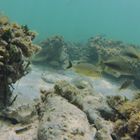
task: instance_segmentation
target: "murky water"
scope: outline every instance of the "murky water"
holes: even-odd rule
[[[133,43],[140,43],[140,38],[139,40],[140,32],[140,27],[139,29],[140,21],[140,0],[116,0],[118,1],[110,0],[105,1],[97,0],[43,0],[37,1],[39,0],[11,0],[13,1],[5,0],[0,0],[0,10],[4,12],[5,14],[9,16],[12,21],[15,21],[21,24],[27,24],[31,28],[35,30],[39,33],[37,40],[41,40],[51,35],[60,34],[64,36],[68,40],[73,40],[78,41],[76,40],[85,41],[90,37],[99,34],[106,35],[107,37]]]

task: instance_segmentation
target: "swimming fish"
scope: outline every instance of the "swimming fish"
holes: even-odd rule
[[[133,68],[131,63],[130,62],[131,60],[125,57],[121,56],[114,56],[116,57],[111,57],[107,60],[101,62],[100,65],[102,65],[103,68],[105,72],[110,73],[115,75],[113,76],[120,77],[122,75],[130,76],[134,76],[136,73],[135,74],[135,69]]]
[[[131,85],[134,81],[135,80],[128,79],[124,81],[120,87],[119,90],[125,89]]]
[[[69,65],[65,68],[68,69],[72,67],[72,63],[69,59]]]
[[[124,55],[130,58],[135,59],[140,59],[140,50],[137,49],[133,47],[129,47],[123,51],[123,55]]]
[[[76,73],[91,77],[101,77],[102,73],[101,69],[92,64],[88,63],[83,62],[85,63],[80,63],[80,62],[74,65],[73,66],[70,60],[69,65],[67,68],[72,68]]]

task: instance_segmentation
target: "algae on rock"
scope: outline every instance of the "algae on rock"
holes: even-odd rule
[[[65,81],[60,81],[56,83],[54,87],[55,91],[55,93],[63,97],[73,104],[75,105],[83,111],[87,116],[90,123],[90,124],[94,125],[97,130],[97,134],[100,134],[98,135],[97,136],[97,140],[104,140],[105,137],[105,140],[112,140],[111,134],[113,130],[113,127],[111,121],[109,121],[110,117],[113,115],[112,110],[111,110],[106,102],[106,100],[101,94],[97,93],[89,86],[86,87],[81,89],[76,88],[76,86]],[[102,131],[105,130],[107,131]]]
[[[41,118],[38,133],[38,139],[40,140],[44,140],[48,139],[53,140],[69,140],[67,139],[76,140],[85,140],[85,139],[89,140],[93,140],[96,132],[96,129],[92,129],[85,114],[79,109],[75,106],[68,102],[67,100],[60,96],[53,93],[49,93],[46,98],[47,99],[43,100],[44,108],[44,113]]]
[[[40,47],[32,43],[32,40],[35,38],[36,34],[30,30],[25,30],[25,26],[21,26],[16,23],[11,23],[7,17],[3,15],[4,16],[0,16],[0,84],[0,97],[1,107],[6,106],[11,104],[10,97],[12,93],[11,90],[11,88],[13,88],[12,84],[13,84],[18,80],[29,72],[30,61],[30,57],[37,52],[40,48]]]
[[[114,133],[118,139],[123,139],[128,138],[132,140],[139,140],[140,138],[140,98],[136,98],[138,99],[128,100],[120,102],[120,100],[116,101],[114,99],[114,102],[119,102],[117,103],[119,104],[115,103],[117,104],[114,106],[115,111],[116,109],[118,113],[116,113],[116,117],[114,121],[115,126],[114,131]],[[113,100],[111,98],[109,102],[111,102],[112,104]],[[118,98],[113,98],[116,99]]]

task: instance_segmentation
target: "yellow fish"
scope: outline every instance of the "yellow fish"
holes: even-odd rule
[[[85,63],[78,63],[74,65],[73,66],[71,62],[68,63],[70,63],[68,67],[66,68],[72,68],[76,73],[90,77],[97,77],[95,78],[100,77],[101,77],[102,73],[100,69],[94,65],[89,63],[83,62]]]

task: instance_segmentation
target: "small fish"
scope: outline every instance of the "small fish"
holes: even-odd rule
[[[18,129],[15,129],[16,134],[18,134],[28,130],[31,128],[31,125],[27,125],[27,126],[16,128]]]
[[[69,65],[65,68],[68,69],[72,67],[72,63],[69,59]]]
[[[120,87],[119,90],[125,89],[131,85],[134,81],[135,80],[132,80],[128,79],[124,81]]]
[[[89,63],[84,63],[86,62],[82,63],[78,63],[74,65],[73,66],[71,62],[69,62],[69,66],[66,68],[72,68],[76,73],[91,77],[101,77],[102,74],[100,73],[102,72],[99,68],[94,65]]]

